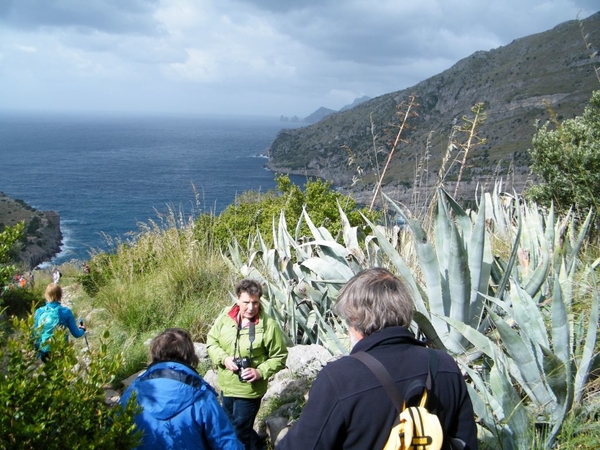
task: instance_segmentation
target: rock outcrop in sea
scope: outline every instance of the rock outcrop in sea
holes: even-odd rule
[[[24,234],[17,260],[22,262],[25,270],[30,270],[42,263],[50,260],[59,253],[63,238],[60,226],[60,215],[54,211],[40,211],[27,204],[22,200],[9,198],[5,193],[0,192],[0,232],[7,226],[13,226],[23,220],[25,227]]]

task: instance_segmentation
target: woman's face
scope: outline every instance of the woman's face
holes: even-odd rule
[[[260,303],[258,295],[252,295],[246,292],[242,292],[239,296],[237,300],[237,304],[240,309],[240,317],[244,319],[251,319],[258,315],[260,308]]]

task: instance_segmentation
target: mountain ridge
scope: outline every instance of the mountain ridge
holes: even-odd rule
[[[476,103],[483,103],[488,119],[478,130],[480,136],[488,141],[470,152],[457,198],[472,200],[477,186],[490,186],[499,178],[505,180],[505,188],[519,192],[533,180],[529,172],[530,159],[528,154],[537,121],[542,123],[551,119],[553,113],[560,120],[581,114],[593,90],[600,89],[594,66],[600,64],[600,57],[587,48],[582,35],[582,26],[591,44],[600,45],[600,12],[580,21],[567,21],[548,31],[516,39],[508,45],[487,51],[479,51],[459,61],[448,69],[409,88],[382,95],[364,102],[349,110],[330,115],[313,125],[280,132],[266,152],[268,159],[267,168],[276,172],[322,177],[343,191],[352,194],[358,202],[367,203],[372,195],[377,178],[377,166],[382,169],[393,133],[386,133],[400,106],[406,103],[411,95],[416,95],[418,116],[408,118],[409,128],[403,131],[402,142],[393,158],[383,183],[384,191],[395,200],[405,204],[429,196],[437,178],[453,127],[461,123],[461,116],[472,116],[471,109]],[[457,178],[458,164],[448,170],[444,186],[452,192]],[[373,123],[375,128],[374,137],[370,129]],[[417,176],[419,166],[422,174]],[[548,106],[555,112],[550,114]]]

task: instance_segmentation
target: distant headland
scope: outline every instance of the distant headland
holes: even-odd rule
[[[25,226],[24,236],[22,242],[22,247],[17,259],[24,264],[26,270],[32,269],[44,262],[50,261],[53,257],[59,253],[63,238],[60,227],[60,215],[54,211],[39,211],[27,204],[22,200],[10,198],[5,193],[0,191],[0,232],[7,226],[12,226],[24,220]]]

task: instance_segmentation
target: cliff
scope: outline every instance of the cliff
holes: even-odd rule
[[[25,235],[21,243],[21,249],[18,255],[18,260],[24,264],[26,270],[32,269],[43,262],[51,260],[54,256],[60,252],[60,246],[62,242],[62,234],[60,228],[60,217],[55,211],[38,211],[21,200],[11,198],[0,191],[0,231],[6,226],[12,226],[21,221],[25,222]]]
[[[551,30],[516,40],[509,45],[488,51],[480,51],[460,61],[447,70],[412,87],[371,99],[347,111],[330,115],[313,125],[301,128],[281,130],[267,152],[268,168],[276,172],[315,176],[326,179],[345,192],[351,192],[358,202],[369,203],[379,172],[385,163],[408,99],[414,94],[418,105],[412,110],[417,114],[410,117],[384,180],[384,191],[398,202],[409,203],[430,195],[450,141],[452,130],[463,123],[462,116],[472,117],[471,107],[482,102],[488,118],[478,131],[479,136],[486,139],[486,143],[476,147],[469,155],[458,198],[472,200],[477,185],[489,187],[494,180],[502,178],[506,190],[520,192],[531,181],[529,152],[536,122],[543,123],[555,117],[560,121],[581,114],[594,90],[600,89],[600,82],[594,68],[600,66],[600,56],[594,52],[600,44],[600,12],[584,20],[566,22]],[[460,153],[456,146],[445,169],[446,176],[444,186],[452,193],[458,176]],[[455,133],[453,142],[466,142],[467,134]],[[583,37],[584,33],[592,47],[587,49]]]

